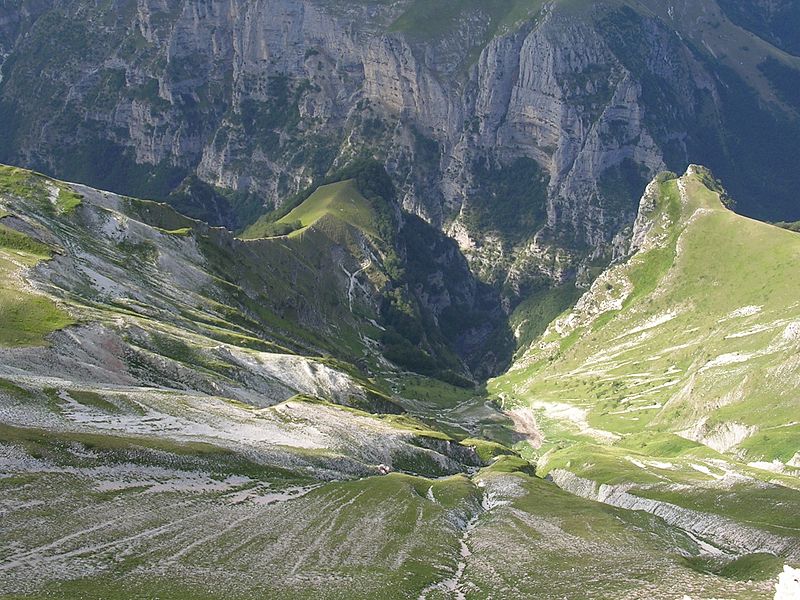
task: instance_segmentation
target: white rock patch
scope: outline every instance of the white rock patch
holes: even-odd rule
[[[783,572],[779,577],[776,587],[776,592],[774,600],[798,600],[800,597],[800,569],[796,569],[786,565]]]
[[[763,306],[746,306],[738,309],[732,312],[728,316],[728,318],[739,318],[748,316],[752,316],[758,314],[763,310]]]

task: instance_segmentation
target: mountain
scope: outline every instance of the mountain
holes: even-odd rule
[[[0,540],[0,586],[5,597],[201,598],[312,597],[453,597],[492,594],[556,599],[592,593],[601,598],[668,598],[677,591],[699,597],[768,598],[783,563],[797,563],[797,475],[792,465],[742,464],[743,458],[670,433],[667,425],[646,441],[613,414],[583,434],[564,424],[545,429],[545,447],[560,446],[531,464],[530,428],[517,426],[527,395],[514,396],[519,406],[504,413],[478,386],[455,385],[398,367],[380,330],[396,327],[375,299],[381,292],[402,290],[418,325],[433,302],[392,272],[438,262],[454,244],[410,214],[389,213],[379,197],[380,169],[362,165],[253,227],[244,239],[181,215],[168,206],[60,181],[22,169],[3,167],[0,175],[0,494],[4,525]],[[624,272],[669,247],[684,249],[673,270],[695,251],[685,240],[692,231],[720,250],[720,264],[736,254],[717,240],[762,240],[766,251],[793,261],[797,235],[728,213],[704,184],[711,176],[696,169],[680,180],[666,177],[651,186],[637,223],[634,256],[612,269],[622,290]],[[774,342],[776,355],[753,357],[791,374],[793,341],[772,314],[794,285],[755,264],[763,278],[719,307],[723,313],[758,294],[761,310],[744,309],[728,328],[749,344]],[[746,445],[750,462],[783,457],[793,441],[791,426],[776,446],[759,437],[778,421],[740,409],[742,427],[761,426]],[[533,349],[489,388],[523,377],[532,387],[540,382]],[[757,390],[761,371],[742,361],[704,361],[714,368],[747,370],[742,384]],[[670,493],[694,507],[677,515],[624,500],[660,502]],[[668,275],[657,271],[629,309],[661,311],[646,299]],[[431,241],[427,264],[409,248],[420,246],[406,228]],[[756,501],[763,503],[745,528],[735,520]],[[647,486],[657,468],[672,478],[670,485]],[[605,325],[612,335],[628,315],[625,308]],[[715,493],[728,503],[700,505],[700,494]],[[593,497],[592,480],[614,486]],[[577,305],[580,309],[604,285],[599,282]],[[742,261],[717,274],[726,283]],[[727,355],[740,342],[719,339]],[[447,337],[428,324],[424,335]],[[783,406],[792,409],[791,383]],[[607,438],[625,433],[624,445]],[[702,533],[686,520],[706,524]],[[677,198],[686,186],[686,207]]]
[[[800,220],[796,196],[799,129],[797,8],[792,0],[712,0],[688,1],[624,0],[542,2],[538,0],[403,0],[392,2],[325,0],[214,1],[148,0],[137,2],[27,1],[1,3],[0,55],[4,56],[0,86],[0,159],[123,193],[169,201],[181,211],[215,224],[241,229],[297,193],[314,188],[356,155],[380,159],[392,176],[403,207],[454,237],[483,281],[499,287],[511,305],[556,284],[587,283],[619,252],[646,182],[665,167],[680,172],[692,161],[706,164],[725,180],[744,215],[776,221]]]
[[[68,242],[56,239],[33,243],[39,256],[55,255],[57,275],[52,292],[65,301],[82,302],[112,301],[122,310],[141,313],[160,323],[176,322],[220,341],[230,341],[222,326],[247,337],[257,348],[278,348],[310,355],[329,354],[370,369],[375,359],[375,348],[411,370],[470,385],[470,360],[478,373],[495,371],[482,342],[496,338],[503,353],[510,347],[503,330],[505,322],[497,294],[475,280],[453,242],[417,218],[396,211],[392,185],[382,168],[374,163],[358,163],[339,173],[343,180],[320,187],[307,198],[298,197],[298,205],[281,219],[256,223],[240,240],[223,228],[215,228],[180,215],[167,205],[93,192],[65,192],[71,200],[50,206],[48,198],[64,187],[29,171],[3,167],[0,189],[11,194],[27,190],[25,208],[35,212],[30,223],[17,223],[25,233],[40,227],[66,227],[57,218],[83,218],[68,225],[67,234],[77,238],[90,264],[70,261],[57,253]],[[474,364],[476,347],[481,348],[481,364]],[[15,232],[11,243],[26,247]],[[159,248],[162,239],[172,240],[165,250]],[[26,331],[30,323],[20,323],[17,330]]]
[[[800,202],[800,8],[791,0],[0,0],[0,164],[0,197],[0,598],[205,599],[303,598],[772,599],[794,598],[800,588]]]
[[[490,390],[527,422],[539,474],[548,474],[566,489],[619,506],[648,511],[721,545],[743,544],[753,551],[798,554],[800,524],[797,520],[800,429],[795,417],[800,409],[800,280],[796,277],[800,256],[800,235],[738,215],[724,206],[730,199],[709,170],[692,165],[683,177],[663,173],[647,187],[635,225],[629,255],[605,271],[572,309],[561,315],[533,345],[520,355],[508,373],[490,383]]]

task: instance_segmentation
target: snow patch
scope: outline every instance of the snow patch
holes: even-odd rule
[[[690,466],[695,470],[706,475],[718,480],[723,479],[724,475],[717,474],[710,470],[707,466],[695,463],[691,463]]]
[[[784,473],[786,465],[779,460],[776,459],[771,462],[763,461],[750,462],[747,466],[754,468],[768,471],[776,473]]]
[[[673,311],[652,317],[643,324],[627,331],[617,338],[635,334],[638,333],[655,328],[672,320],[678,316],[678,312]]]
[[[746,330],[725,336],[725,339],[735,339],[752,336],[763,332],[768,331],[773,328],[773,326],[767,325],[756,325]]]
[[[796,321],[789,324],[784,331],[782,335],[783,340],[791,342],[795,342],[800,341],[800,321]]]
[[[676,468],[674,464],[666,462],[658,461],[654,460],[650,460],[646,462],[649,466],[664,470],[673,470]]]

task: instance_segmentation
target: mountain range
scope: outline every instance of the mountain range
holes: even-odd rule
[[[0,162],[0,239],[0,597],[5,598],[693,598],[774,598],[791,598],[800,585],[800,205],[797,201],[800,147],[800,9],[791,0],[602,0],[256,0],[0,0]]]

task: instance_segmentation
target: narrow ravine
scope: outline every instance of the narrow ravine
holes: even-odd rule
[[[356,272],[351,273],[343,266],[345,265],[340,265],[342,269],[349,278],[348,294],[349,308],[350,312],[353,313],[353,306],[354,290],[357,283],[357,276],[361,273],[365,271],[371,266],[372,262],[368,261],[366,265],[355,271]]]
[[[496,508],[508,504],[508,501],[499,499],[494,493],[488,491],[483,494],[479,511],[468,520],[464,526],[462,534],[459,540],[459,558],[453,575],[447,578],[426,587],[419,595],[418,600],[426,600],[431,592],[438,591],[448,594],[456,600],[466,600],[466,588],[464,577],[468,559],[473,555],[470,546],[470,540],[481,519]],[[435,501],[431,487],[428,494],[429,499]]]
[[[468,543],[471,534],[478,524],[480,513],[470,519],[466,524],[460,540],[460,559],[457,564],[456,569],[452,576],[443,580],[430,585],[423,590],[419,595],[418,600],[426,600],[430,592],[437,591],[453,595],[457,600],[465,600],[466,596],[462,581],[467,564],[467,560],[472,554]]]

